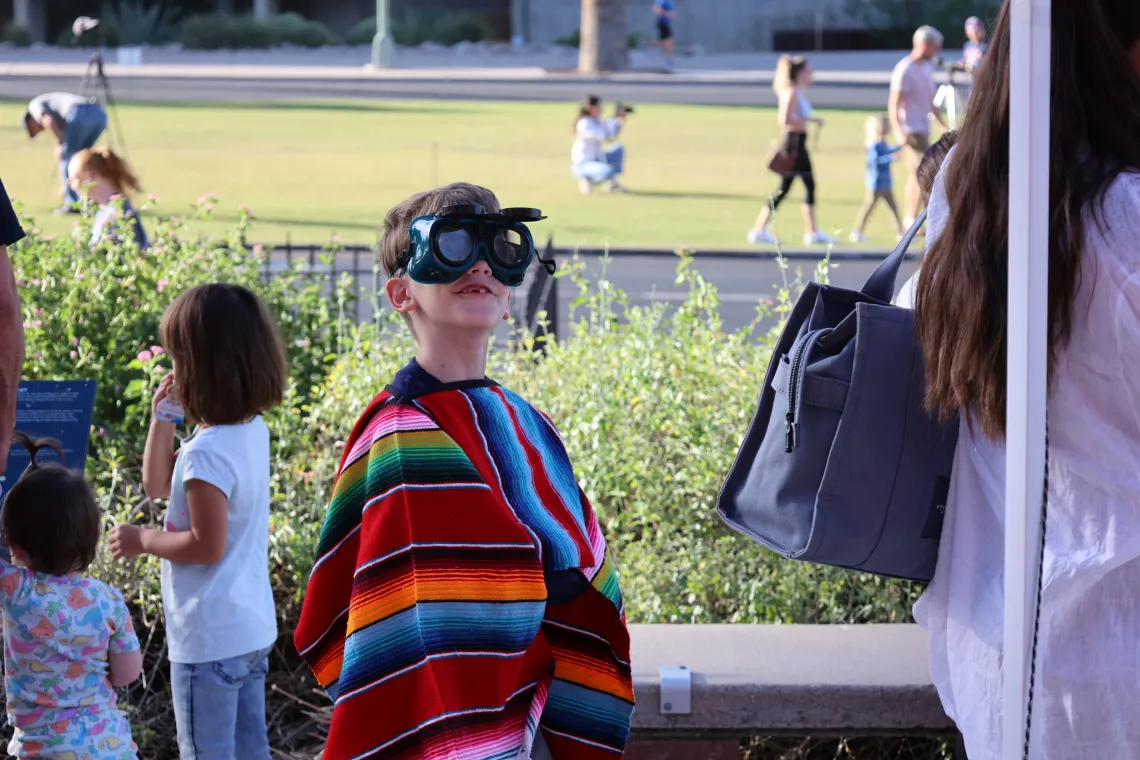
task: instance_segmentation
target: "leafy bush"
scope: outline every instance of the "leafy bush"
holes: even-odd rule
[[[177,8],[168,8],[159,3],[149,4],[132,0],[120,0],[119,2],[105,5],[102,12],[101,25],[114,29],[117,37],[117,44],[131,46],[167,44],[177,38],[177,24],[180,12]]]
[[[374,15],[359,22],[350,30],[345,39],[345,43],[350,46],[371,45],[376,35],[376,19]]]
[[[885,46],[900,49],[910,48],[913,31],[924,24],[932,25],[945,35],[948,47],[956,47],[964,40],[963,23],[969,16],[978,16],[984,19],[995,19],[1001,4],[1000,0],[847,0],[845,14],[869,27],[875,40]]]
[[[726,333],[720,320],[717,291],[682,259],[677,282],[688,288],[688,300],[670,312],[664,305],[635,306],[609,282],[588,286],[575,266],[562,273],[564,287],[579,286],[567,340],[546,342],[541,353],[529,338],[493,348],[488,373],[550,414],[560,427],[584,490],[591,498],[618,558],[630,622],[755,622],[842,623],[907,621],[915,589],[908,584],[784,560],[726,529],[715,514],[715,498],[748,423],[773,340],[751,328]],[[224,242],[190,242],[174,223],[152,229],[153,247],[144,253],[131,243],[87,248],[90,222],[82,221],[74,241],[30,236],[11,255],[22,290],[27,341],[26,376],[45,379],[94,378],[100,382],[88,473],[108,521],[158,521],[161,509],[142,494],[140,468],[151,392],[167,365],[157,346],[160,315],[176,293],[204,281],[237,281],[256,290],[274,313],[289,347],[292,382],[285,404],[266,417],[273,436],[270,562],[282,636],[272,667],[274,736],[290,736],[288,751],[309,735],[301,708],[314,684],[288,642],[315,551],[329,491],[345,436],[367,403],[415,351],[409,331],[393,314],[376,324],[354,325],[346,319],[349,284],[336,288],[334,302],[298,273],[263,280],[264,252],[245,249],[241,227]],[[137,739],[148,757],[170,758],[171,720],[167,685],[163,679],[161,605],[154,560],[115,564],[104,552],[92,572],[121,588],[135,610],[152,679],[128,692]],[[776,314],[785,314],[795,283],[783,286]]]
[[[33,42],[33,38],[31,32],[25,27],[16,25],[13,21],[5,24],[0,34],[0,41],[19,47],[29,47]]]
[[[581,34],[580,29],[575,28],[570,34],[554,39],[554,43],[558,45],[579,48],[581,44]]]
[[[438,43],[449,46],[464,42],[479,42],[490,38],[491,32],[489,25],[483,17],[472,13],[443,13],[438,16],[434,24],[431,40]]]
[[[340,40],[328,27],[317,21],[307,19],[299,14],[290,12],[278,15],[272,20],[271,25],[281,43],[286,43],[302,47],[315,48],[340,44]]]
[[[180,31],[180,40],[184,48],[202,50],[235,49],[264,49],[279,46],[281,41],[275,28],[248,15],[234,16],[214,13],[191,16],[182,23]]]

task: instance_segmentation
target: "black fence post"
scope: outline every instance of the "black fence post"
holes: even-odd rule
[[[528,272],[524,281],[512,302],[512,316],[520,327],[535,338],[557,336],[557,324],[558,280],[540,262],[536,262]],[[554,257],[553,236],[548,239],[542,258],[550,260]],[[545,341],[536,341],[534,350],[545,351]],[[545,311],[546,324],[540,324],[539,317]]]

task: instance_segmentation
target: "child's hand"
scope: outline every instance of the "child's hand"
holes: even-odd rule
[[[152,419],[153,419],[157,409],[158,404],[169,395],[174,383],[174,373],[170,371],[162,380],[152,398]]]
[[[114,559],[119,560],[136,557],[145,553],[142,544],[143,529],[133,525],[116,525],[110,533],[109,544]]]

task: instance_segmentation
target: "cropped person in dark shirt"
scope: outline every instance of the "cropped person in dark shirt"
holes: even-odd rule
[[[5,470],[14,429],[18,387],[21,375],[24,356],[24,339],[20,303],[14,275],[7,253],[7,247],[24,238],[24,233],[4,187],[0,181],[0,475]]]

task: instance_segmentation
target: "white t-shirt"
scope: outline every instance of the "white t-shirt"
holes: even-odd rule
[[[170,661],[189,664],[219,661],[268,648],[277,639],[277,622],[268,569],[268,543],[270,487],[270,444],[268,428],[259,416],[247,423],[203,428],[181,446],[177,456],[165,526],[168,531],[188,531],[190,522],[185,486],[189,481],[198,480],[217,487],[228,498],[227,545],[222,561],[212,565],[184,564],[162,560],[162,589]]]
[[[903,131],[907,134],[930,134],[930,117],[934,110],[934,100],[937,94],[937,86],[934,79],[934,66],[928,61],[917,61],[908,56],[898,63],[893,71],[890,85],[891,91],[899,93],[900,103],[900,121]]]
[[[604,121],[590,117],[583,116],[578,120],[575,132],[575,141],[572,148],[572,164],[575,168],[583,163],[602,161],[604,143],[615,138],[621,132],[622,124],[618,119],[614,118]]]
[[[1040,633],[1032,725],[1032,756],[1035,760],[1136,759],[1140,757],[1140,507],[1140,261],[1135,244],[1140,237],[1140,174],[1125,174],[1106,190],[1099,225],[1087,211],[1082,264],[1069,344],[1057,354],[1048,398],[1050,467]],[[930,632],[930,671],[947,713],[964,734],[969,760],[1000,760],[1002,735],[1001,716],[1004,607],[1005,443],[972,435],[962,419],[935,577],[914,608],[915,620]],[[965,195],[935,190],[929,206],[928,239],[934,241],[946,226],[949,204]]]

